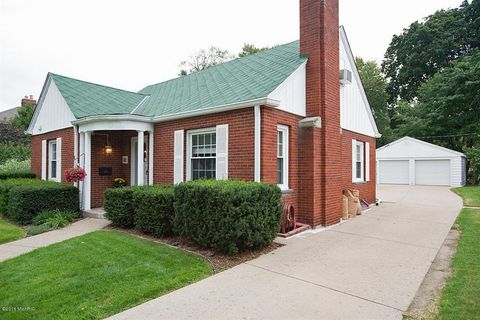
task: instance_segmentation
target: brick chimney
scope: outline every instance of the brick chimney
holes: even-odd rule
[[[29,95],[28,97],[27,95],[23,97],[21,101],[21,105],[22,107],[29,104],[36,106],[37,101],[35,99],[34,101],[33,95]]]
[[[307,117],[321,117],[321,128],[313,126],[305,126],[300,132],[300,184],[299,208],[301,219],[312,225],[331,225],[339,222],[341,217],[342,197],[341,152],[342,144],[340,122],[339,44],[339,0],[300,0],[300,54],[308,57],[306,79],[306,109]]]

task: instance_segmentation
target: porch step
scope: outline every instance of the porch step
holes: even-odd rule
[[[106,219],[105,216],[105,210],[102,208],[94,208],[96,209],[91,209],[86,211],[82,211],[82,216],[87,218],[102,219]]]

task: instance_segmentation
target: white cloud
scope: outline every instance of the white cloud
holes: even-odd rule
[[[205,0],[201,1],[189,0],[164,1],[144,0],[129,1],[99,0],[68,1],[61,0],[0,0],[0,110],[17,106],[24,95],[33,94],[38,97],[48,71],[81,79],[134,91],[139,90],[147,85],[169,79],[177,75],[179,62],[189,56],[194,51],[213,44],[237,53],[245,41],[260,46],[270,46],[298,39],[298,0],[249,0],[237,1]],[[341,0],[341,23],[345,25],[355,54],[380,61],[394,33],[398,33],[412,22],[433,13],[436,9],[459,6],[461,0],[433,0],[375,1]]]

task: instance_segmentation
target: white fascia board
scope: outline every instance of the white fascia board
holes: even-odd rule
[[[267,97],[263,98],[257,99],[237,103],[220,106],[213,107],[199,110],[183,112],[164,116],[155,117],[151,120],[154,122],[162,122],[192,117],[211,114],[251,107],[254,107],[255,105],[259,105],[271,107],[278,107],[281,103],[277,100],[270,99]]]
[[[453,150],[434,144],[421,140],[407,136],[403,137],[390,143],[386,145],[376,149],[377,152],[384,149],[403,141],[409,140],[410,141],[419,143],[440,150],[451,153],[452,154],[456,156],[467,157],[463,153]],[[445,157],[443,158],[447,158],[449,157]]]
[[[31,120],[27,130],[26,132],[33,135],[33,129],[38,118],[38,116],[42,107],[45,97],[49,87],[50,87],[50,83],[52,80],[50,73],[48,73],[43,85],[38,101],[38,102],[35,108],[34,113]]]
[[[239,109],[253,107],[256,105],[261,105],[271,107],[279,107],[280,101],[267,98],[262,98],[260,99],[251,100],[238,103],[198,110],[179,113],[164,116],[150,117],[130,114],[112,115],[99,115],[86,117],[72,121],[72,125],[84,125],[89,123],[111,121],[130,121],[150,123],[162,122],[186,118],[217,113]]]
[[[340,38],[344,46],[350,63],[353,67],[353,74],[357,81],[360,92],[363,100],[366,107],[369,118],[372,126],[374,130],[375,136],[376,138],[380,138],[382,136],[378,130],[374,117],[363,86],[358,70],[356,66],[355,59],[344,28],[343,26],[340,26]]]

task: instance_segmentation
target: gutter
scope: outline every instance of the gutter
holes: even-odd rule
[[[268,98],[267,97],[245,101],[238,103],[222,105],[199,110],[190,111],[173,114],[162,116],[153,117],[137,115],[132,114],[135,110],[143,104],[149,96],[148,96],[137,105],[137,106],[130,114],[110,115],[101,115],[91,116],[75,120],[71,122],[74,125],[82,124],[99,121],[113,121],[126,120],[151,123],[163,122],[210,114],[240,109],[244,108],[253,107],[256,105],[262,105],[272,107],[276,107],[280,106],[280,101]]]

